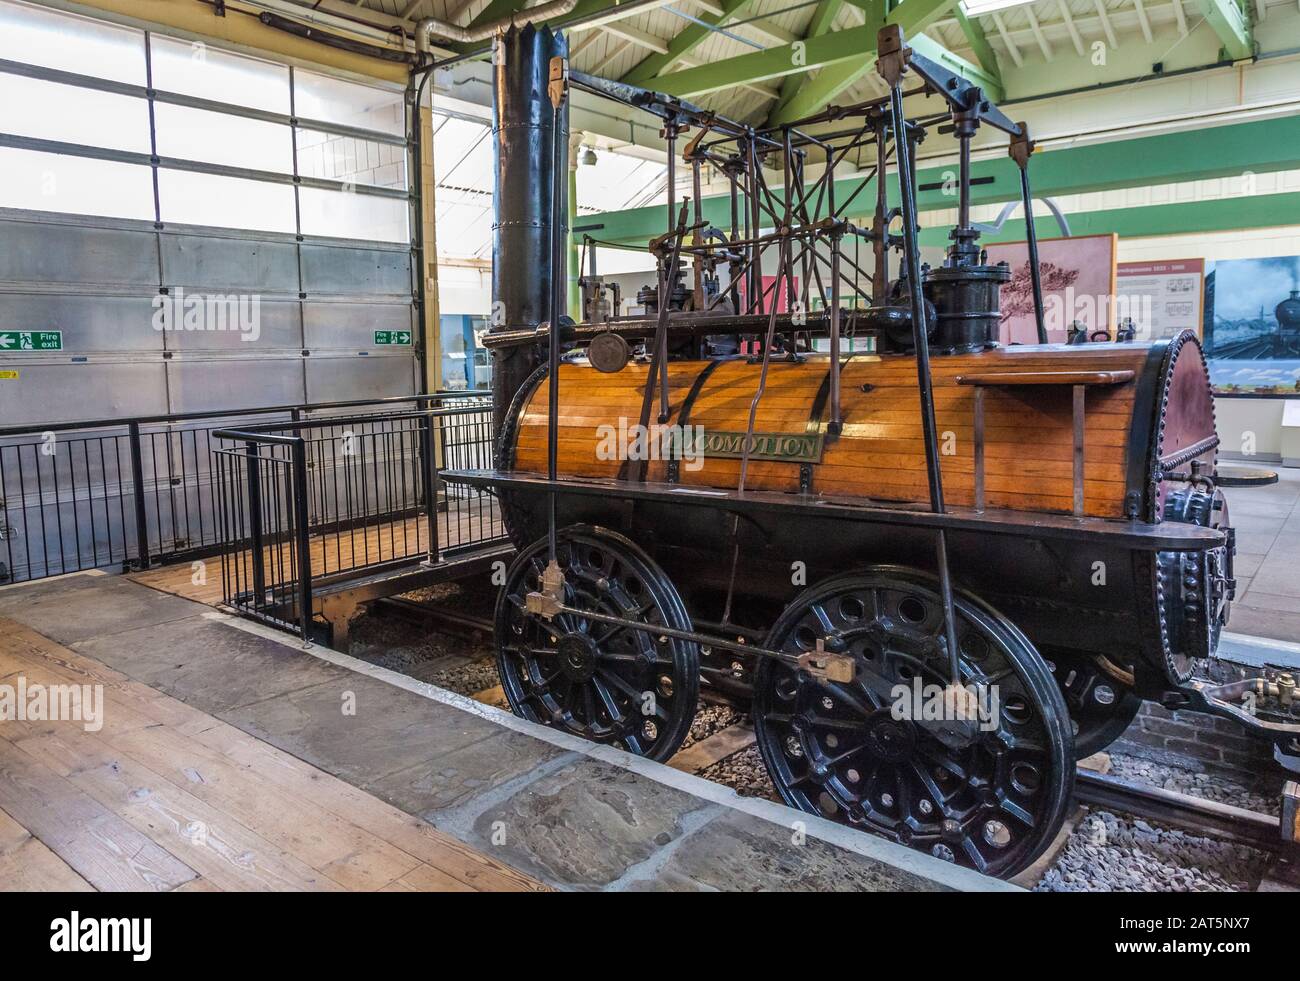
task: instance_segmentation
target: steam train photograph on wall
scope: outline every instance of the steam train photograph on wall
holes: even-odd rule
[[[1105,748],[1134,720],[1143,699],[1234,719],[1274,743],[1278,759],[1295,767],[1298,726],[1254,709],[1255,680],[1214,681],[1210,666],[1234,596],[1234,529],[1216,473],[1215,405],[1201,345],[1191,331],[1154,343],[1132,340],[1047,344],[1041,283],[1032,282],[1038,344],[999,344],[999,289],[1012,275],[1006,263],[989,264],[971,217],[971,138],[989,128],[1000,133],[1019,172],[1034,273],[1033,138],[966,80],[913,49],[897,27],[880,32],[877,69],[890,94],[766,130],[743,126],[677,98],[569,70],[564,35],[528,26],[502,34],[494,61],[497,182],[493,283],[498,315],[483,342],[492,354],[498,456],[492,469],[446,471],[445,481],[492,490],[517,553],[497,601],[494,624],[498,669],[511,710],[526,719],[661,762],[673,756],[689,730],[702,689],[750,704],[761,759],[785,804],[997,877],[1011,877],[1033,863],[1057,836],[1071,806],[1076,761]],[[588,236],[581,323],[564,316],[567,98],[578,89],[656,116],[670,147],[664,231],[647,245],[659,269],[642,314],[621,315],[595,265],[597,239]],[[957,141],[956,222],[940,265],[923,264],[916,221],[916,148],[936,131]],[[847,220],[853,196],[836,200],[835,167],[864,145],[881,163],[857,187],[876,196],[870,228]],[[703,217],[698,193],[705,167],[730,180],[730,221],[720,228]],[[676,166],[689,168],[697,194],[674,200]]]

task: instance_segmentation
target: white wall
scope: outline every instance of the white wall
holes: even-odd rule
[[[1215,403],[1216,427],[1221,440],[1220,455],[1233,459],[1247,459],[1259,462],[1280,462],[1283,453],[1281,424],[1286,400],[1279,398],[1217,398]]]
[[[469,315],[488,316],[491,311],[491,270],[486,268],[470,268],[452,265],[444,260],[439,262],[437,285],[439,296],[439,314],[444,315]]]
[[[1221,260],[1294,255],[1300,254],[1300,224],[1271,228],[1121,239],[1119,245],[1119,262],[1161,259],[1203,258],[1210,262]]]

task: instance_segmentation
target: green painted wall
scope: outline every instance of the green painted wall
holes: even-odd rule
[[[1130,238],[1242,229],[1300,225],[1300,192],[1130,208],[1067,215],[1072,236],[1115,233],[1124,238]],[[981,236],[984,244],[1025,240],[1024,219],[1018,215],[1009,219],[998,234]],[[1040,238],[1060,237],[1059,226],[1050,214],[1042,216],[1036,208],[1035,227]],[[922,246],[947,246],[949,227],[922,229],[920,239]]]

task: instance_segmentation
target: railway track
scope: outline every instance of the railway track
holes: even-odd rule
[[[1280,818],[1270,815],[1081,768],[1076,773],[1075,800],[1089,807],[1114,811],[1197,834],[1241,844],[1277,855],[1295,855],[1300,846],[1283,838]],[[697,774],[754,744],[753,730],[746,724],[736,724],[717,731],[680,751],[668,764],[682,771]],[[378,601],[378,605],[398,615],[448,632],[478,639],[491,636],[493,627],[490,619],[437,606],[394,598]],[[498,685],[472,695],[478,701],[505,707],[505,695]]]
[[[490,637],[493,631],[493,624],[490,618],[470,614],[440,606],[421,603],[397,597],[385,597],[374,602],[373,607],[419,624],[431,626],[443,632],[474,639]]]
[[[1076,773],[1075,800],[1092,807],[1113,810],[1196,833],[1220,838],[1271,852],[1277,852],[1289,846],[1282,836],[1280,820],[1274,816],[1207,799],[1134,782],[1080,768]]]

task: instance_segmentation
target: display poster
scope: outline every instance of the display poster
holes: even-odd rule
[[[1205,259],[1178,259],[1118,263],[1117,271],[1116,321],[1121,325],[1126,318],[1132,320],[1137,341],[1147,341],[1171,338],[1183,330],[1191,330],[1201,337],[1205,266]]]
[[[1110,330],[1116,286],[1117,234],[1039,240],[1038,247],[1044,306],[1044,321],[1050,343],[1065,343],[1071,324],[1077,324],[1090,334]],[[989,264],[1007,261],[1013,278],[1000,289],[1001,321],[1000,341],[1004,344],[1036,344],[1037,334],[1027,242],[1011,242],[986,246]]]

